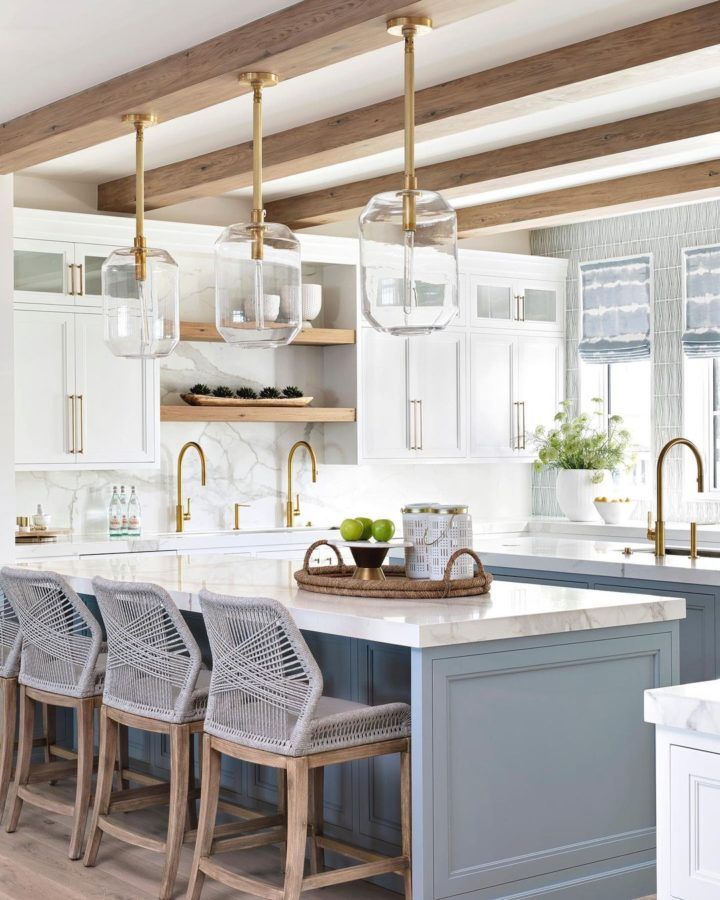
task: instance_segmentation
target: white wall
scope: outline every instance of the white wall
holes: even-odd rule
[[[0,442],[0,563],[11,562],[14,558],[15,489],[14,480],[14,414],[13,391],[13,342],[12,273],[13,261],[12,248],[13,226],[13,176],[0,176],[0,434],[2,438]]]

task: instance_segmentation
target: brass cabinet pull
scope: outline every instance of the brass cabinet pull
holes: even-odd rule
[[[514,450],[520,450],[519,441],[519,433],[520,429],[519,424],[519,402],[513,402],[514,412],[514,433],[512,437],[512,446]]]
[[[68,395],[68,399],[70,406],[70,426],[71,440],[69,443],[68,453],[72,454],[76,453],[75,445],[76,429],[76,418],[75,395]]]
[[[415,406],[416,402],[415,400],[409,400],[409,410],[410,450],[416,450],[416,410]]]
[[[67,288],[66,293],[71,296],[75,296],[75,280],[74,276],[75,264],[68,264],[68,269]]]
[[[75,268],[77,269],[78,277],[78,285],[76,293],[79,296],[83,296],[85,292],[84,287],[84,277],[83,264],[76,264]]]
[[[422,400],[418,400],[417,403],[419,410],[419,444],[417,448],[419,450],[423,450],[423,411]]]
[[[84,412],[83,395],[77,395],[77,399],[79,402],[80,414],[79,418],[80,430],[80,448],[76,451],[79,455],[84,453]]]
[[[519,405],[521,409],[521,432],[520,430],[521,449],[523,450],[527,449],[526,446],[526,431],[525,408],[525,402],[521,401]]]
[[[525,296],[523,293],[519,298],[520,314],[519,318],[523,323],[525,320]]]

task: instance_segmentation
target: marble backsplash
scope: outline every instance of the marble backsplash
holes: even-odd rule
[[[306,439],[315,447],[320,462],[318,482],[312,485],[307,455],[301,450],[296,456],[295,490],[301,493],[301,513],[295,524],[333,525],[349,515],[387,516],[398,522],[400,506],[413,499],[468,503],[476,519],[525,518],[530,512],[531,466],[518,464],[469,464],[323,465],[324,425],[301,424],[162,423],[160,468],[119,471],[21,472],[16,474],[17,515],[31,515],[39,502],[53,517],[53,524],[80,533],[106,533],[107,511],[112,485],[135,485],[142,503],[146,533],[175,530],[176,456],[184,441],[197,440],[207,456],[207,486],[200,487],[198,457],[187,454],[184,473],[185,497],[191,497],[193,517],[186,529],[200,531],[232,528],[235,502],[250,504],[241,512],[244,527],[271,527],[284,525],[287,453],[295,440]],[[337,403],[330,379],[323,372],[323,354],[308,346],[276,351],[241,351],[220,343],[182,342],[171,357],[161,362],[161,396],[163,404],[181,402],[178,395],[196,383],[283,387],[296,383],[321,406]],[[211,255],[199,253],[175,253],[181,272],[182,317],[187,320],[212,321],[214,317],[214,288]]]

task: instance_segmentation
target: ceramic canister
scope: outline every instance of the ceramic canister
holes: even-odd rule
[[[402,508],[404,540],[412,543],[412,547],[407,547],[405,552],[406,570],[407,577],[420,579],[429,577],[429,558],[427,542],[427,537],[431,518],[441,506],[436,503],[424,502],[409,504]]]
[[[472,548],[473,535],[472,520],[466,505],[445,505],[439,507],[430,518],[427,537],[427,550],[429,578],[433,580],[442,580],[449,558],[457,549]],[[451,579],[472,578],[474,569],[472,557],[463,555],[454,564],[451,571]]]

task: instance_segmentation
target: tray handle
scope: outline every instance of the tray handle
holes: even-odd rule
[[[332,548],[337,558],[339,567],[344,565],[342,557],[336,546],[324,538],[313,543],[307,550],[304,558],[302,571],[309,574],[310,572],[310,558],[314,550],[323,545],[326,545]]]
[[[477,553],[471,549],[467,548],[463,548],[455,551],[450,557],[446,565],[443,577],[444,586],[443,599],[448,597],[451,587],[451,582],[450,575],[454,564],[458,558],[464,555],[470,555],[478,566],[478,575],[485,575],[484,567]]]

